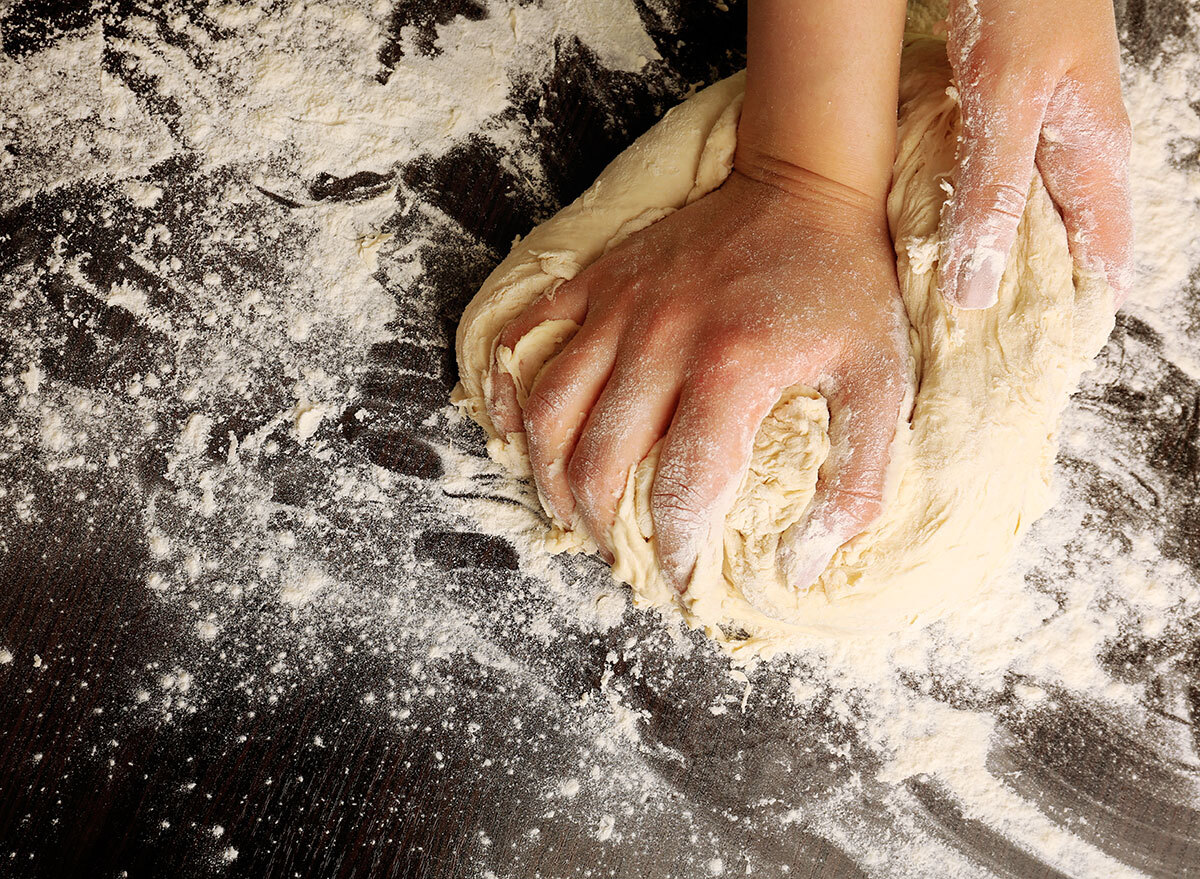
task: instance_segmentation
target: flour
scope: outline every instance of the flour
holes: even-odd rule
[[[460,300],[497,257],[406,172],[471,143],[525,186],[517,207],[534,216],[560,196],[527,107],[548,99],[557,61],[574,50],[670,105],[693,83],[664,73],[649,25],[680,29],[701,11],[669,3],[601,2],[521,5],[492,0],[480,16],[390,29],[391,6],[371,3],[209,5],[202,14],[132,12],[116,26],[90,23],[0,64],[0,207],[23,232],[1,244],[0,556],[25,552],[28,539],[105,543],[113,533],[133,535],[122,607],[141,601],[170,627],[158,654],[103,682],[83,677],[84,658],[20,632],[4,635],[0,674],[54,675],[103,699],[95,753],[76,760],[120,761],[121,742],[149,727],[166,740],[199,722],[254,739],[296,692],[329,690],[340,722],[430,744],[430,763],[485,788],[503,778],[518,827],[483,823],[465,856],[481,872],[515,875],[547,855],[547,839],[593,840],[597,863],[654,864],[647,851],[677,849],[687,875],[772,875],[788,853],[828,841],[871,876],[989,875],[951,833],[940,833],[925,804],[951,804],[1018,848],[1072,875],[1130,875],[1096,835],[1040,809],[1026,743],[1039,740],[1065,774],[1081,759],[1072,739],[1044,741],[1084,712],[1173,766],[1195,759],[1186,724],[1188,660],[1200,599],[1179,500],[1191,486],[1163,461],[1195,450],[1182,427],[1194,406],[1200,363],[1190,286],[1200,255],[1186,230],[1200,226],[1200,121],[1188,102],[1200,75],[1195,11],[1190,32],[1124,75],[1134,134],[1133,190],[1138,219],[1137,274],[1128,315],[1065,417],[1057,507],[1030,531],[1017,564],[986,594],[927,633],[872,639],[737,671],[672,622],[630,610],[624,590],[584,558],[547,559],[535,494],[486,459],[470,426],[442,402],[452,380],[444,365]],[[227,816],[219,844],[211,822],[169,828],[219,866],[255,856]],[[335,766],[339,724],[317,730],[312,748]],[[1162,796],[1187,803],[1187,776],[1173,775]],[[364,823],[382,806],[345,804]],[[1104,815],[1068,801],[1095,828]],[[606,95],[575,95],[609,113]],[[1113,390],[1146,402],[1124,410]]]
[[[1192,334],[1180,331],[1195,319],[1187,296],[1179,294],[1189,286],[1200,258],[1200,242],[1193,236],[1173,235],[1172,230],[1191,228],[1200,218],[1200,171],[1193,162],[1200,139],[1200,118],[1190,103],[1200,85],[1200,64],[1196,63],[1194,42],[1172,41],[1164,48],[1169,54],[1157,58],[1149,68],[1126,65],[1122,79],[1134,137],[1130,170],[1136,234],[1134,290],[1138,291],[1129,304],[1129,311],[1161,332],[1169,353],[1169,359],[1193,379],[1200,379],[1200,367]],[[1200,13],[1192,9],[1189,18],[1193,36],[1200,27]]]

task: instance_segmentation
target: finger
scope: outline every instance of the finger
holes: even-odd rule
[[[552,320],[569,320],[581,326],[587,313],[588,294],[586,285],[577,281],[569,281],[552,290],[535,301],[503,328],[495,343],[491,370],[484,387],[485,401],[489,417],[500,436],[505,437],[524,430],[522,412],[525,393],[530,387],[527,383],[523,389],[518,387],[509,371],[500,361],[498,355],[503,351],[512,352],[522,338],[539,325]],[[534,376],[527,376],[528,382],[532,382]]]
[[[1032,83],[1022,77],[998,73],[976,57],[987,48],[978,46],[954,66],[962,104],[962,127],[956,162],[954,193],[943,206],[940,224],[939,284],[942,295],[951,303],[963,308],[984,308],[996,301],[1003,272],[1024,208],[1034,169],[1035,152],[1050,85],[1037,79]]]
[[[566,466],[587,416],[600,396],[612,372],[617,346],[617,334],[614,328],[585,326],[537,377],[524,408],[524,426],[527,436],[529,457],[535,483],[549,512],[563,523],[572,523],[576,503],[566,477]]]
[[[808,589],[826,568],[835,552],[845,543],[862,532],[876,520],[881,512],[891,450],[907,395],[906,372],[893,360],[889,366],[872,371],[851,370],[838,380],[837,390],[826,395],[830,411],[830,453],[821,469],[814,499],[808,515],[784,534],[778,558],[790,584],[802,592]]]
[[[631,469],[641,462],[667,430],[677,403],[682,375],[661,352],[628,357],[620,350],[612,375],[591,412],[573,451],[567,470],[567,481],[576,503],[576,511],[600,546],[611,554],[608,536]]]
[[[681,592],[686,590],[703,546],[728,509],[748,463],[757,430],[779,396],[779,390],[753,374],[724,374],[715,370],[686,384],[667,434],[651,494],[651,512],[659,561],[668,580]]]
[[[1130,126],[1118,87],[1107,89],[1107,95],[1084,96],[1076,84],[1068,80],[1061,85],[1050,102],[1036,160],[1048,190],[1063,218],[1072,255],[1078,264],[1105,275],[1113,289],[1118,308],[1128,294],[1132,270],[1133,226],[1129,184]]]

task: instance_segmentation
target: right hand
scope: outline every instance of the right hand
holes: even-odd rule
[[[651,507],[660,564],[677,590],[686,589],[701,547],[723,520],[744,472],[758,427],[786,387],[803,382],[823,392],[831,410],[831,462],[823,468],[806,535],[786,562],[796,588],[809,587],[841,544],[858,534],[879,515],[889,453],[908,387],[908,334],[882,200],[787,165],[740,167],[718,190],[636,234],[504,327],[497,345],[508,347],[545,320],[570,319],[581,328],[537,378],[522,412],[509,374],[494,364],[487,409],[501,435],[525,431],[536,484],[557,520],[584,525],[611,561],[609,531],[630,470],[665,436]]]
[[[1075,261],[1108,277],[1118,306],[1129,292],[1132,251],[1132,225],[1128,173],[1131,134],[1121,93],[1118,44],[1111,0],[952,0],[948,22],[948,52],[962,106],[962,127],[954,194],[943,209],[940,287],[947,300],[963,308],[985,308],[996,301],[1001,276],[1022,215],[1035,164],[1061,213]]]

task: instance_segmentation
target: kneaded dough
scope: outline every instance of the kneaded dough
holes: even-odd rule
[[[1063,225],[1040,179],[1035,179],[994,308],[965,312],[948,306],[937,293],[938,220],[953,162],[960,115],[942,41],[923,37],[907,41],[902,72],[898,145],[888,212],[911,334],[916,391],[910,419],[898,429],[884,511],[875,525],[839,549],[815,584],[788,584],[778,551],[788,529],[804,521],[829,445],[827,406],[813,389],[788,388],[759,430],[750,464],[723,529],[715,529],[684,594],[670,588],[657,566],[649,502],[659,447],[631,471],[612,532],[615,577],[631,585],[636,604],[672,608],[737,654],[768,655],[821,635],[838,636],[895,629],[927,622],[955,603],[969,601],[1004,564],[1022,532],[1049,507],[1057,419],[1082,372],[1103,344],[1113,325],[1112,295],[1106,284],[1073,266]],[[514,378],[522,404],[537,374],[578,328],[570,321],[551,321],[536,328],[511,349],[495,350],[497,336],[508,321],[629,235],[718,187],[731,170],[744,75],[720,81],[674,109],[614,161],[579,199],[530,233],[491,275],[464,313],[456,340],[461,377],[455,398],[489,434],[488,452],[518,475],[529,473],[523,436],[499,438],[485,410],[484,392],[493,355]],[[557,522],[549,534],[548,551],[595,548],[586,536]]]

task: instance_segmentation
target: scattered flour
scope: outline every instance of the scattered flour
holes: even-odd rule
[[[1194,746],[1166,717],[1185,717],[1189,646],[1198,629],[1200,585],[1172,520],[1182,488],[1147,443],[1195,410],[1200,367],[1194,285],[1200,244],[1180,231],[1200,228],[1200,118],[1189,102],[1200,85],[1200,13],[1193,10],[1188,38],[1165,45],[1148,66],[1126,65],[1125,84],[1133,128],[1138,271],[1125,329],[1103,354],[1064,422],[1060,504],[1033,528],[1018,563],[979,600],[928,631],[813,647],[809,653],[730,673],[725,659],[669,622],[630,612],[623,590],[582,559],[548,559],[535,497],[484,457],[472,430],[443,400],[453,377],[439,373],[455,314],[432,279],[454,258],[485,267],[492,255],[397,173],[478,138],[537,186],[547,178],[528,133],[509,119],[518,85],[552,77],[555,47],[576,40],[605,68],[654,81],[659,53],[631,0],[528,4],[488,1],[479,20],[458,16],[435,27],[433,53],[420,51],[416,28],[401,31],[399,57],[381,67],[390,6],[337,1],[207,5],[212,34],[179,14],[164,24],[139,11],[117,32],[92,23],[22,57],[0,59],[0,148],[0,195],[0,211],[54,210],[17,260],[3,261],[0,387],[0,553],[14,547],[18,529],[47,528],[75,493],[135,510],[143,555],[130,575],[152,600],[187,622],[170,654],[111,687],[123,718],[170,728],[184,717],[233,710],[257,717],[309,681],[335,681],[341,698],[402,735],[439,723],[485,775],[528,776],[538,807],[512,841],[482,830],[474,857],[500,872],[536,852],[556,823],[634,853],[668,831],[692,853],[691,875],[749,875],[772,862],[753,842],[801,831],[830,840],[871,876],[985,875],[970,854],[933,832],[922,797],[938,795],[1021,850],[1070,875],[1131,876],[1133,869],[1037,804],[1014,761],[1045,719],[1091,711],[1167,761],[1195,761]],[[3,674],[71,667],[62,654],[35,655],[19,641],[0,649]],[[780,748],[718,750],[748,729],[771,729]],[[1136,423],[1107,401],[1112,387],[1147,400]],[[358,180],[347,196],[322,196],[325,178]],[[667,23],[688,13],[661,1],[643,11]],[[465,533],[496,540],[459,549],[440,535]],[[114,76],[103,60],[114,53],[137,77]],[[101,270],[91,252],[114,254],[120,272]],[[1175,796],[1200,795],[1192,773]],[[207,855],[233,863],[233,846]],[[724,761],[705,764],[702,742]],[[68,356],[90,343],[88,363]],[[206,824],[209,846],[225,831]],[[1051,758],[1075,760],[1066,743]]]

